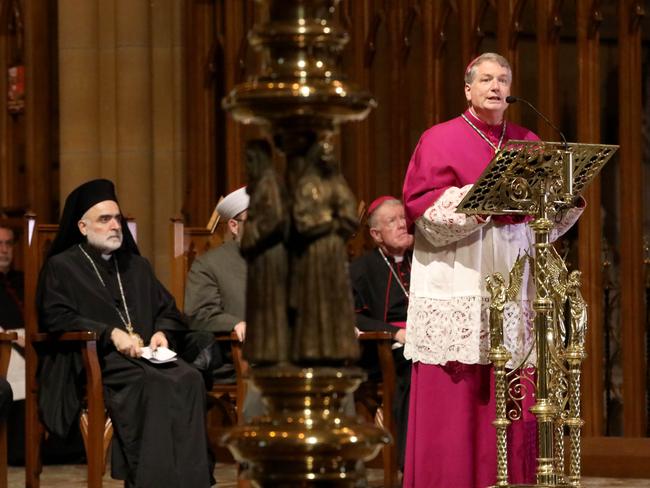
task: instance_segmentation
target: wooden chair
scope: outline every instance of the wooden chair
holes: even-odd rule
[[[370,235],[367,224],[367,214],[365,202],[363,200],[359,202],[357,211],[358,215],[358,225],[357,230],[348,240],[346,244],[348,259],[351,260],[359,256],[373,248],[375,245]]]
[[[215,231],[200,227],[186,227],[181,219],[172,219],[171,226],[171,238],[174,245],[171,266],[171,291],[176,301],[178,307],[182,310],[184,306],[185,285],[188,273],[194,259],[210,249],[217,247],[224,242],[225,225],[217,225]],[[223,334],[215,334],[215,340],[229,342],[236,376],[236,384],[216,384],[209,393],[210,397],[218,400],[224,398],[234,406],[234,410],[229,408],[229,403],[220,403],[233,425],[241,421],[243,405],[246,392],[246,385],[245,378],[248,370],[248,366],[242,355],[242,344],[237,338],[235,332]]]
[[[357,404],[357,409],[367,418],[385,429],[393,437],[393,442],[382,447],[382,464],[384,472],[384,487],[391,488],[398,486],[397,481],[397,473],[396,426],[393,417],[393,401],[395,392],[396,372],[392,352],[393,337],[390,332],[361,332],[358,337],[362,345],[375,346],[377,350],[380,369],[382,376],[381,382],[371,386],[369,382],[362,384],[360,390],[367,388],[374,390],[368,393],[378,398],[377,407],[373,408],[365,403],[363,398]]]
[[[6,378],[8,369],[9,361],[11,353],[11,342],[17,338],[17,334],[14,332],[0,332],[0,378]],[[7,428],[5,420],[0,421],[0,488],[7,488],[7,457],[8,453],[7,448]]]
[[[105,413],[101,372],[97,351],[97,337],[95,333],[86,331],[59,333],[40,333],[36,309],[36,291],[39,273],[47,252],[58,230],[58,225],[37,224],[36,218],[32,213],[25,216],[24,240],[25,312],[26,345],[25,349],[26,369],[25,439],[26,447],[26,487],[31,488],[38,488],[42,469],[40,447],[45,431],[38,412],[38,398],[39,388],[37,376],[40,352],[64,343],[77,347],[82,356],[85,372],[86,407],[82,413],[80,424],[87,456],[88,487],[100,488],[105,470],[107,449],[112,435],[112,426]]]
[[[193,260],[204,252],[223,243],[223,226],[214,232],[206,228],[192,227],[185,227],[181,219],[172,219],[171,239],[174,245],[171,267],[172,284],[170,288],[178,306],[182,309],[184,302],[185,281]],[[365,332],[360,335],[359,340],[377,348],[382,376],[382,382],[378,384],[376,393],[381,399],[379,412],[366,412],[371,421],[381,419],[381,425],[396,439],[395,425],[392,415],[392,408],[395,389],[395,369],[392,353],[392,335],[387,332]],[[230,340],[237,381],[236,385],[217,385],[210,395],[227,395],[235,399],[237,422],[241,421],[243,403],[246,391],[246,378],[248,366],[242,355],[241,344],[233,334],[217,336],[217,340]],[[359,230],[348,243],[348,252],[351,257],[357,256],[372,247],[372,241],[365,225],[365,207],[362,202],[360,206],[360,218],[364,223],[360,225]],[[392,487],[397,485],[397,461],[395,444],[384,446],[382,453],[382,462],[384,469],[384,486]]]
[[[376,347],[382,379],[379,383],[366,382],[361,385],[358,392],[360,400],[357,404],[357,409],[370,421],[374,421],[390,433],[395,442],[382,447],[382,465],[384,472],[384,487],[397,487],[397,471],[396,428],[392,413],[396,379],[395,367],[392,352],[393,337],[389,332],[361,332],[359,336],[362,345],[369,347]],[[367,223],[367,207],[362,199],[357,207],[359,224],[357,232],[351,236],[347,243],[348,258],[351,260],[373,249],[376,245],[370,235]],[[368,396],[374,397],[371,406]]]

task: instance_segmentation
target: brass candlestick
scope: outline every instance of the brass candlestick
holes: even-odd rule
[[[355,201],[333,158],[331,138],[341,122],[363,119],[375,104],[371,96],[345,80],[338,68],[338,57],[349,37],[333,21],[337,0],[257,0],[266,20],[249,31],[249,42],[260,55],[260,70],[234,89],[222,103],[237,121],[266,125],[278,148],[286,155],[286,170],[281,176],[274,168],[261,143],[247,150],[251,202],[241,248],[248,261],[247,322],[246,357],[253,365],[249,379],[260,391],[269,413],[231,431],[223,438],[236,458],[246,466],[243,475],[259,486],[358,486],[365,477],[363,461],[373,458],[390,437],[382,430],[345,414],[345,404],[365,376],[359,369],[347,367],[358,356],[358,344],[354,332],[354,315],[344,241],[357,227]]]

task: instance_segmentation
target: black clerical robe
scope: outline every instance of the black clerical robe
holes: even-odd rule
[[[198,371],[181,360],[161,365],[153,365],[144,359],[129,358],[116,350],[109,338],[114,327],[126,330],[117,309],[125,316],[124,301],[127,305],[133,327],[147,345],[155,332],[163,330],[173,349],[175,339],[187,329],[170,294],[157,280],[148,262],[138,255],[117,251],[110,260],[104,260],[96,251],[84,244],[87,257],[78,245],[48,259],[41,273],[37,301],[40,327],[48,332],[88,330],[95,331],[100,337],[99,351],[106,407],[113,422],[115,434],[112,449],[112,477],[126,480],[134,487],[205,487],[210,485],[211,474],[205,426],[205,391],[202,378]],[[78,384],[81,371],[79,354],[61,350],[52,353],[41,362],[41,387],[39,401],[44,420],[49,428],[64,434],[67,426],[76,419],[79,407],[79,396],[73,385]],[[117,259],[124,295],[123,301],[115,265]]]
[[[23,292],[24,288],[23,279],[23,273],[15,270],[10,270],[6,273],[0,272],[0,326],[5,329],[14,329],[24,327],[23,322]]]
[[[11,387],[5,378],[0,377],[0,424],[6,421],[9,413],[9,409],[12,402],[13,397]]]
[[[386,331],[394,333],[400,329],[391,323],[406,323],[408,298],[397,280],[399,278],[406,291],[409,291],[412,252],[408,252],[399,264],[391,256],[387,257],[389,264],[387,264],[377,248],[355,259],[350,266],[350,273],[355,303],[357,328],[362,331]],[[396,371],[396,386],[393,412],[397,434],[398,463],[403,467],[409,405],[411,362],[403,357],[403,347],[393,348],[393,355]],[[378,360],[375,349],[367,349],[362,352],[361,364],[371,377],[379,373]]]

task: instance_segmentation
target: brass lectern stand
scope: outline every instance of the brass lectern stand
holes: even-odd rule
[[[581,487],[581,457],[580,370],[585,354],[585,336],[587,325],[587,308],[580,292],[580,271],[569,273],[564,262],[549,241],[555,219],[574,207],[582,191],[617,150],[618,146],[586,144],[570,144],[512,140],[499,152],[458,207],[457,212],[486,215],[511,214],[534,217],[529,225],[535,236],[533,249],[515,262],[508,284],[499,272],[487,278],[487,286],[491,295],[490,316],[490,360],[494,364],[497,444],[497,487]],[[537,418],[538,453],[535,485],[513,485],[508,482],[506,428],[512,421],[516,421],[522,408],[523,396],[516,386],[526,381],[534,384],[535,404],[530,410]],[[535,340],[522,363],[505,368],[511,357],[503,342],[503,312],[506,301],[515,299],[522,285],[523,269],[527,263],[532,271],[536,290],[533,304]],[[569,440],[568,470],[565,464],[564,437],[567,431]],[[534,362],[536,369],[533,373],[526,366]]]

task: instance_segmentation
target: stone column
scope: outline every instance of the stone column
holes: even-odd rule
[[[183,183],[182,149],[181,4],[172,0],[59,0],[59,43],[61,180],[60,184],[62,200],[75,186],[88,179],[104,176],[115,181],[123,210],[129,216],[136,218],[138,227],[138,243],[143,254],[150,259],[161,279],[167,281],[169,274],[169,219],[180,212]]]

